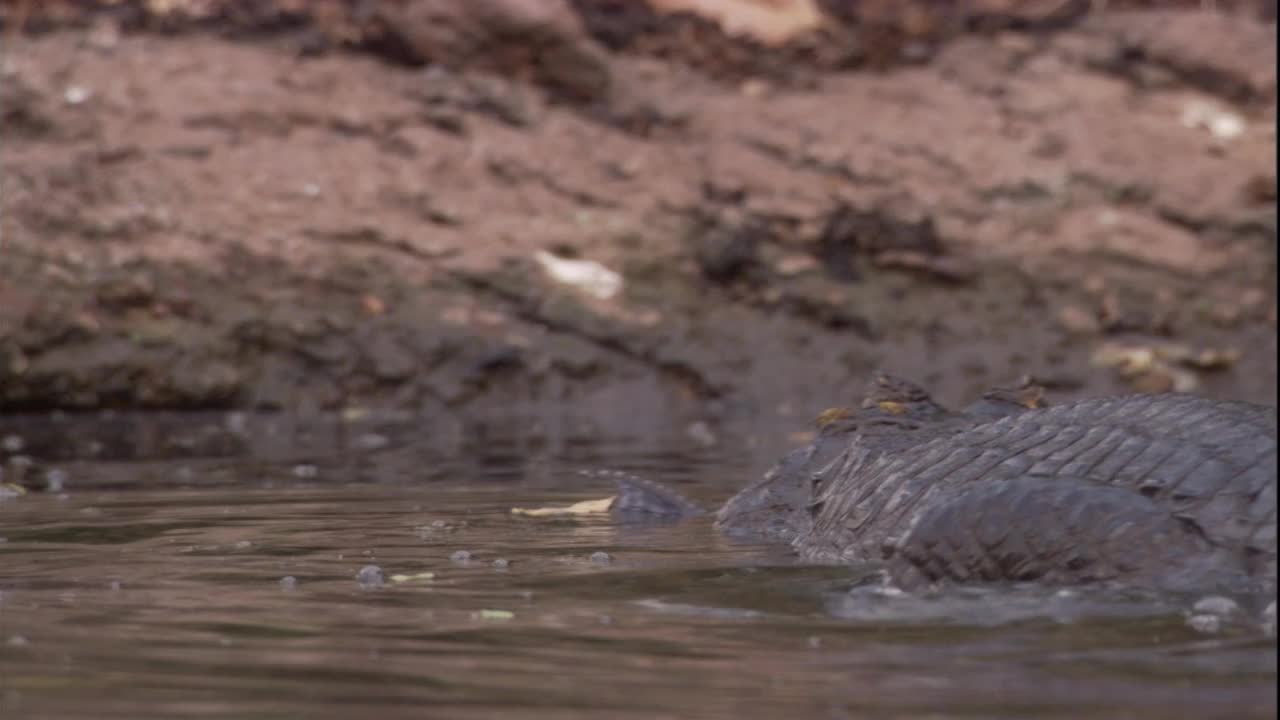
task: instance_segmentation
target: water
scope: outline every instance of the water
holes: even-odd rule
[[[0,718],[399,718],[622,718],[747,717],[890,718],[1217,718],[1275,717],[1276,642],[1257,630],[1256,608],[1246,607],[1211,634],[1187,626],[1188,601],[1020,588],[899,597],[878,587],[868,569],[799,567],[783,550],[720,537],[705,520],[670,526],[616,523],[605,517],[531,518],[511,516],[510,508],[560,505],[608,495],[608,485],[577,474],[579,468],[613,467],[638,471],[709,503],[725,496],[778,449],[737,428],[712,447],[680,426],[603,433],[588,423],[509,417],[464,427],[429,419],[353,417],[311,421],[231,415],[0,419],[4,482],[28,489],[0,505]],[[368,564],[382,568],[383,587],[362,586],[355,577]]]

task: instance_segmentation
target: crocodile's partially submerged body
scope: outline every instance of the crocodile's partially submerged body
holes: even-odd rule
[[[1084,400],[1045,408],[1034,383],[994,390],[964,412],[952,412],[934,403],[923,390],[905,381],[883,375],[874,380],[860,410],[828,414],[815,442],[788,455],[762,478],[734,496],[716,514],[716,525],[729,532],[759,534],[789,542],[808,561],[881,564],[900,587],[940,582],[1024,581],[1070,584],[1111,580],[1189,589],[1274,589],[1276,576],[1276,417],[1274,408],[1181,395],[1131,396]],[[624,483],[616,511],[656,510],[672,515],[692,512],[692,506],[660,489]]]

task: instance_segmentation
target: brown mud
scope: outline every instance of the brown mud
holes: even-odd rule
[[[674,416],[714,424],[727,417],[780,418],[798,428],[823,408],[852,400],[875,367],[920,379],[951,404],[1026,372],[1044,380],[1054,398],[1121,391],[1183,389],[1218,397],[1272,401],[1276,393],[1275,8],[1227,2],[1214,11],[1127,3],[1045,18],[1026,10],[1046,3],[984,3],[934,24],[871,22],[843,3],[825,3],[832,20],[822,34],[773,48],[729,37],[701,18],[657,16],[637,2],[459,3],[196,3],[204,14],[159,13],[154,3],[37,3],[18,21],[20,3],[3,3],[7,39],[0,89],[3,236],[0,254],[0,410],[397,408],[457,414],[513,407],[573,406],[603,415]],[[546,256],[599,262],[622,281],[595,294],[551,278]]]

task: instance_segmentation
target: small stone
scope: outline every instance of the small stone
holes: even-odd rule
[[[354,443],[355,447],[360,450],[370,451],[380,449],[388,445],[390,441],[386,436],[376,433],[366,433],[355,438]]]
[[[1101,325],[1095,314],[1079,306],[1069,305],[1060,309],[1058,313],[1058,323],[1069,333],[1084,335],[1096,334],[1101,331]]]
[[[470,562],[472,560],[472,556],[470,552],[465,550],[459,550],[452,553],[449,558],[451,562],[462,564]]]
[[[385,582],[385,578],[383,570],[378,565],[368,565],[361,568],[356,575],[356,579],[358,583],[362,588],[369,589],[381,587]]]
[[[83,104],[91,97],[92,93],[89,89],[82,86],[69,86],[64,93],[64,99],[67,104],[72,105],[76,105]]]
[[[292,576],[285,576],[279,580],[279,585],[282,590],[287,591],[292,591],[296,589],[298,584],[296,577]]]
[[[245,413],[239,412],[231,412],[226,415],[224,419],[224,426],[227,431],[236,435],[245,435],[247,431],[247,417]]]
[[[598,564],[608,564],[612,562],[613,558],[609,553],[602,551],[598,551],[591,554],[589,558],[591,562]]]

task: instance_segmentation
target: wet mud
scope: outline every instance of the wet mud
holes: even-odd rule
[[[588,1],[537,4],[487,3],[318,3],[289,15],[280,4],[203,3],[204,15],[158,14],[138,3],[40,3],[3,5],[6,43],[1,89],[3,246],[0,258],[0,411],[403,409],[454,416],[520,407],[570,407],[602,417],[685,418],[709,437],[731,418],[773,418],[800,428],[822,409],[850,401],[875,367],[919,380],[951,404],[1030,372],[1061,398],[1110,392],[1185,390],[1217,397],[1268,401],[1276,394],[1275,26],[1264,4],[1221,3],[1218,11],[1112,2],[1109,9],[1036,19],[1018,3],[977,3],[928,25],[874,15],[876,4],[829,3],[823,32],[772,48],[728,35],[706,20]]]

